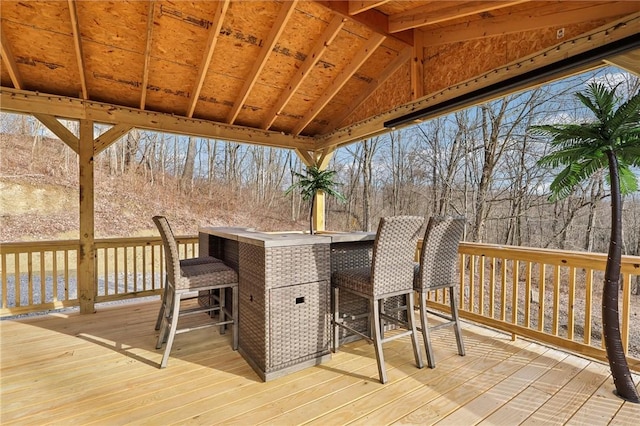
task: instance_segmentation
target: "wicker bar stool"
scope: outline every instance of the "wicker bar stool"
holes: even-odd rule
[[[221,260],[211,256],[205,256],[203,257],[199,257],[193,258],[183,259],[179,261],[180,267],[191,266],[218,262],[222,262]],[[161,301],[161,306],[159,310],[155,327],[155,331],[160,329],[162,319],[167,308],[167,302],[168,298],[167,295],[169,287],[167,284],[167,277],[165,277],[165,282],[163,295]],[[213,292],[209,292],[209,297],[213,298],[215,297],[214,301],[218,301],[217,296]],[[174,238],[171,229],[167,224],[168,228],[171,233],[171,238]]]
[[[338,349],[340,342],[340,331],[341,327],[361,336],[374,344],[380,381],[384,384],[387,380],[382,344],[408,335],[411,336],[415,359],[419,369],[423,367],[418,340],[418,336],[413,314],[413,266],[417,240],[424,221],[423,217],[405,216],[381,218],[374,243],[371,267],[360,268],[337,271],[332,274],[332,301],[334,309],[332,322],[334,330],[333,347],[334,353]],[[345,324],[345,319],[353,319],[349,313],[339,312],[339,299],[341,290],[369,300],[369,332],[364,333]],[[398,308],[395,315],[383,312],[383,300],[393,296],[405,296],[405,305]],[[402,332],[395,332],[388,337],[384,336],[384,323],[400,325],[407,330]],[[406,311],[406,322],[402,317]]]
[[[465,217],[431,217],[428,222],[425,232],[420,257],[420,262],[414,266],[414,289],[419,295],[419,308],[421,323],[421,329],[427,355],[427,363],[430,368],[435,368],[435,361],[429,331],[443,327],[454,325],[459,355],[464,357],[465,353],[454,288],[460,282],[457,273],[459,243],[462,239],[466,221]],[[426,308],[427,302],[426,298],[428,291],[449,288],[450,314]],[[435,315],[446,320],[446,322],[433,326],[428,326],[427,313]]]
[[[156,346],[159,350],[166,341],[166,346],[161,363],[160,368],[166,367],[173,342],[176,334],[192,331],[206,327],[217,326],[223,327],[228,324],[233,324],[232,348],[237,351],[238,343],[238,277],[235,271],[221,262],[193,263],[181,267],[176,242],[167,220],[162,216],[154,216],[153,220],[160,232],[164,246],[167,275],[165,309],[161,320],[160,331]],[[209,320],[202,325],[179,329],[178,324],[179,317],[198,313],[210,313],[214,311],[219,311],[218,321]],[[219,290],[220,294],[218,300],[215,304],[213,298],[208,298],[210,303],[186,309],[181,309],[181,301],[198,298],[198,292]],[[230,313],[224,303],[224,292],[228,289],[232,290],[232,305]]]

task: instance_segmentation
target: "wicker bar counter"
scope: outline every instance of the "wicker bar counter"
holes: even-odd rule
[[[330,287],[331,271],[341,267],[352,267],[354,261],[359,265],[369,262],[374,233],[332,233],[313,235],[298,233],[266,233],[247,228],[202,227],[199,231],[199,245],[200,255],[211,255],[221,259],[239,272],[239,351],[263,380],[267,381],[330,359],[331,325]]]

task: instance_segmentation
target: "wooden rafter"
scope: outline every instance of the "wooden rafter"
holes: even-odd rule
[[[78,67],[81,89],[82,99],[88,100],[88,94],[86,81],[84,59],[82,47],[81,36],[79,26],[76,4],[75,5],[76,0],[68,0],[68,5],[70,13],[71,24],[77,65]]]
[[[465,22],[451,25],[437,30],[430,30],[426,29],[422,31],[425,47],[442,44],[458,42],[492,36],[503,35],[512,33],[573,24],[599,19],[604,19],[638,12],[639,3],[637,1],[608,4],[590,4],[567,2],[554,6],[550,5],[545,9],[536,8],[518,11],[502,16],[485,18],[473,25]]]
[[[295,10],[296,5],[298,0],[284,2],[268,36],[264,43],[258,56],[255,60],[252,69],[235,101],[234,105],[229,113],[227,117],[227,122],[233,124],[239,113],[250,92],[257,80],[282,32],[283,32],[287,22]]]
[[[346,19],[340,16],[336,15],[330,22],[320,38],[297,71],[296,74],[267,114],[265,119],[262,124],[261,128],[268,129],[273,123],[284,107],[286,105],[313,68],[318,62],[324,53],[344,26]]]
[[[325,129],[327,132],[338,127],[356,108],[361,105],[389,78],[403,65],[410,60],[412,53],[412,47],[407,47],[398,54],[398,55],[383,71],[379,76],[371,81],[366,89],[361,92],[360,96],[353,100],[348,106],[344,108],[343,112],[338,115],[336,119],[329,124]]]
[[[424,54],[424,47],[423,42],[424,38],[421,36],[420,31],[415,31],[414,34],[413,57],[411,63],[411,79],[412,99],[415,100],[424,96],[424,61],[425,63]]]
[[[34,117],[38,119],[44,125],[62,141],[68,146],[76,153],[79,153],[79,138],[73,134],[70,130],[57,120],[55,116],[46,114],[38,113],[33,113]]]
[[[4,30],[0,27],[0,52],[7,71],[8,72],[13,85],[17,89],[24,89],[22,79],[16,65],[15,59],[13,55],[7,39],[4,34]]]
[[[355,15],[376,7],[388,2],[390,0],[350,0],[348,5],[349,15]]]
[[[209,35],[202,59],[191,95],[187,112],[187,117],[192,117],[205,79],[218,38],[225,14],[228,8],[230,0],[224,0],[217,3],[216,10],[213,19],[214,23],[209,30]]]
[[[140,109],[145,109],[149,72],[150,55],[152,42],[153,24],[154,18],[155,0],[151,0],[149,3],[149,7],[147,19],[146,45],[145,49],[142,82],[140,104]]]
[[[244,127],[191,118],[178,117],[172,114],[144,111],[137,109],[116,106],[97,102],[80,100],[66,97],[40,94],[1,87],[0,92],[0,104],[3,110],[20,113],[37,114],[46,114],[63,117],[70,119],[82,119],[86,117],[92,117],[95,122],[110,124],[126,124],[136,128],[232,141],[285,148],[300,148],[310,150],[314,149],[313,139],[308,137],[287,135],[280,132],[250,129]]]
[[[525,2],[530,0],[519,0],[515,1],[492,1],[488,2],[472,1],[467,2],[453,1],[444,1],[432,2],[424,6],[390,16],[389,17],[389,32],[393,33],[434,24],[494,10],[512,6]]]
[[[380,45],[386,37],[379,34],[373,34],[371,37],[353,58],[349,64],[339,73],[330,86],[323,93],[317,101],[304,116],[293,130],[292,134],[299,135],[304,129],[321,111],[347,82],[360,67],[374,52]]]
[[[371,30],[379,34],[394,38],[408,45],[413,44],[413,36],[412,31],[408,31],[392,33],[388,32],[388,16],[376,9],[369,9],[357,14],[350,15],[349,10],[349,3],[346,1],[324,1],[318,0],[317,3],[322,5],[328,9],[340,15],[351,19],[365,26]]]

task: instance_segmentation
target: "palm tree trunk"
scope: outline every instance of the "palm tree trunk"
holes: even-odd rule
[[[611,211],[612,215],[610,243],[605,271],[602,306],[603,331],[606,351],[615,387],[618,396],[628,401],[640,403],[640,398],[634,384],[629,369],[621,339],[618,309],[618,291],[620,278],[621,260],[621,235],[622,225],[621,212],[622,214],[617,158],[613,151],[607,150],[609,165],[611,192]]]

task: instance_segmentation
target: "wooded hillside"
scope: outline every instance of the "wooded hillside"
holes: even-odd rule
[[[620,92],[629,95],[638,92],[639,80],[614,68],[607,68],[455,113],[399,131],[338,149],[329,166],[338,172],[339,189],[349,200],[343,204],[328,198],[327,230],[375,230],[380,216],[406,214],[426,215],[443,214],[465,215],[468,219],[467,241],[606,252],[610,222],[608,187],[602,173],[565,200],[550,204],[547,189],[554,172],[535,165],[548,149],[547,141],[533,138],[527,130],[533,124],[584,120],[584,115],[573,94],[584,87],[585,82],[598,79],[612,85],[622,82]],[[302,172],[302,164],[292,151],[156,133],[133,131],[96,157],[96,237],[133,236],[156,232],[150,217],[158,213],[168,216],[177,234],[195,234],[199,225],[249,226],[265,230],[308,230],[308,204],[295,193],[286,197],[283,192],[291,184],[294,171]],[[51,138],[44,127],[31,116],[1,115],[0,212],[2,216],[2,241],[78,238],[78,172],[75,154],[59,140]],[[624,198],[624,254],[640,254],[640,193]]]

